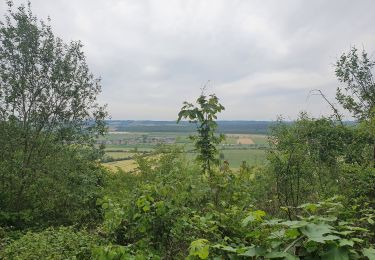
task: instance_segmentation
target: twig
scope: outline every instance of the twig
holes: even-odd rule
[[[297,243],[301,240],[307,236],[304,235],[300,237],[292,242],[283,252],[286,252],[291,248]]]
[[[317,92],[319,93],[314,95],[319,95],[329,104],[329,105],[333,111],[335,115],[337,120],[341,123],[341,125],[343,124],[342,121],[341,115],[336,108],[326,97],[321,90],[317,89],[314,89],[310,91],[310,94],[314,96],[313,92]]]

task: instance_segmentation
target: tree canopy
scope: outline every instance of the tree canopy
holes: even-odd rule
[[[45,22],[39,20],[32,14],[31,5],[14,8],[10,0],[8,4],[9,9],[4,21],[0,22],[0,120],[5,121],[14,120],[20,123],[28,139],[38,136],[40,132],[53,133],[56,140],[69,142],[73,141],[86,140],[96,134],[102,134],[105,129],[103,120],[107,115],[103,106],[98,104],[97,97],[101,90],[100,79],[95,77],[89,70],[82,48],[82,43],[74,41],[67,44],[53,34],[49,21]]]

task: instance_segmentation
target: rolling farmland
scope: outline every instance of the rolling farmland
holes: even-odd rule
[[[176,145],[184,148],[188,158],[193,161],[196,155],[192,142],[189,137],[190,133],[186,132],[146,132],[111,132],[103,138],[98,140],[98,143],[105,144],[105,159],[103,164],[110,169],[115,169],[119,168],[125,171],[135,171],[136,165],[133,157],[137,154],[144,154],[151,153],[161,145]],[[267,136],[262,134],[229,133],[225,135],[225,141],[220,144],[219,149],[221,160],[229,162],[230,168],[234,169],[238,169],[243,161],[246,161],[249,166],[264,164],[266,160]]]

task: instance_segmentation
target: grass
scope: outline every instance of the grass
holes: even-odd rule
[[[238,169],[243,161],[247,162],[249,166],[252,166],[266,163],[266,151],[264,150],[252,149],[247,149],[243,150],[223,150],[222,152],[224,155],[224,160],[226,160],[229,162],[230,168],[234,169]]]
[[[255,144],[263,145],[268,144],[268,142],[267,135],[257,135],[253,134],[251,135],[250,135],[253,140]]]

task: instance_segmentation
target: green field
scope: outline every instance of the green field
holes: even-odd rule
[[[269,136],[265,135],[252,134],[250,135],[253,140],[256,143],[254,144],[264,145],[268,144],[268,137]]]
[[[242,161],[245,161],[251,166],[262,164],[266,163],[266,154],[265,150],[251,149],[248,149],[244,150],[224,150],[223,152],[224,156],[224,160],[228,160],[230,167],[235,169],[240,167],[239,166],[241,165]]]
[[[105,141],[106,153],[106,157],[114,160],[124,158],[133,157],[138,153],[154,151],[161,143],[170,142],[166,145],[178,145],[183,147],[187,153],[188,159],[194,160],[195,156],[193,144],[189,137],[189,133],[168,132],[136,133],[122,132],[111,132],[106,136],[98,140],[101,142]],[[228,161],[231,169],[238,169],[243,161],[247,162],[249,166],[264,164],[266,161],[266,150],[263,148],[267,147],[267,136],[254,134],[227,134],[225,139],[219,147],[219,152],[224,155],[224,160]],[[122,160],[104,163],[104,165],[112,169],[119,167],[125,171],[134,170],[136,167],[134,160]],[[247,144],[241,144],[241,142],[247,142]]]

